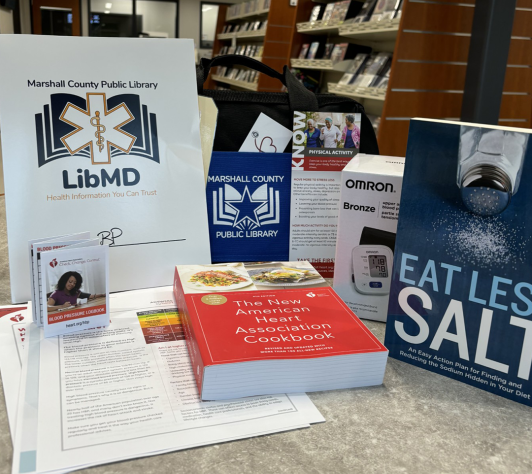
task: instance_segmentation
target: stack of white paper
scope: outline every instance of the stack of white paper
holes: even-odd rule
[[[220,402],[200,402],[172,294],[171,286],[158,289],[112,294],[110,301],[112,322],[109,328],[83,331],[53,338],[43,339],[42,329],[33,324],[24,326],[27,360],[19,371],[20,387],[18,408],[14,396],[17,376],[7,374],[5,361],[21,351],[21,344],[13,337],[15,326],[0,318],[0,340],[3,344],[0,359],[11,427],[16,424],[14,440],[13,473],[68,471],[99,464],[304,427],[324,420],[305,394],[263,396]],[[30,312],[18,313],[30,320]]]

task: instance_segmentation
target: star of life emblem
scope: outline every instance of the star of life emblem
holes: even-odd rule
[[[90,153],[92,164],[111,164],[111,146],[116,148],[126,153],[130,152],[136,140],[135,136],[124,131],[120,128],[135,119],[135,118],[124,102],[107,111],[106,93],[87,93],[87,110],[85,110],[68,102],[59,119],[75,128],[75,130],[62,137],[61,141],[72,156],[86,147],[90,147]]]
[[[280,202],[279,191],[266,184],[259,186],[252,194],[247,185],[241,193],[231,185],[226,184],[213,192],[213,224],[218,225],[225,225],[234,227],[244,230],[252,230],[267,225],[280,223]]]

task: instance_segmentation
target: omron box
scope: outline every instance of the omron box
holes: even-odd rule
[[[386,321],[396,233],[404,165],[404,158],[358,154],[342,171],[342,183],[333,287],[348,306],[361,318]]]

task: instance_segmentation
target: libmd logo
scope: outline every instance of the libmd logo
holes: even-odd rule
[[[87,111],[68,102],[60,117],[60,120],[74,127],[73,131],[60,139],[71,155],[75,155],[79,151],[88,147],[90,151],[90,155],[92,164],[111,164],[111,146],[128,154],[136,140],[135,136],[124,131],[121,127],[134,120],[134,117],[124,102],[110,110],[107,110],[106,93],[87,93]]]
[[[279,191],[272,186],[267,184],[260,185],[255,190],[251,190],[247,185],[240,191],[228,184],[213,191],[212,208],[214,225],[231,226],[233,230],[217,231],[215,237],[221,238],[264,237],[275,237],[279,230],[262,230],[261,227],[280,224],[280,198]]]
[[[69,94],[51,94],[50,103],[43,106],[43,112],[35,115],[36,132],[39,168],[61,158],[80,157],[89,160],[91,166],[110,165],[115,158],[122,156],[136,156],[160,163],[157,130],[156,115],[149,112],[147,106],[140,103],[140,96],[135,94],[123,94],[107,97],[105,93],[87,93],[85,97]],[[63,186],[66,189],[104,187],[108,184],[131,186],[140,182],[140,173],[133,167],[111,170],[103,167],[98,169],[78,169],[78,177],[69,177],[67,169],[62,172]]]

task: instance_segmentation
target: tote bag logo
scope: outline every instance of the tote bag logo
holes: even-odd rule
[[[52,94],[50,104],[43,107],[43,112],[35,115],[39,167],[57,159],[73,156],[78,156],[90,159],[93,165],[111,164],[112,158],[123,155],[143,157],[160,163],[157,135],[156,115],[148,112],[147,106],[140,103],[140,96],[133,94],[123,94],[107,98],[106,93],[87,93],[85,98],[70,94]]]
[[[241,230],[253,230],[266,225],[280,224],[280,202],[279,191],[266,184],[260,186],[252,193],[246,185],[241,193],[233,186],[227,184],[213,191],[212,212],[213,210],[213,225],[222,225],[235,227]]]

